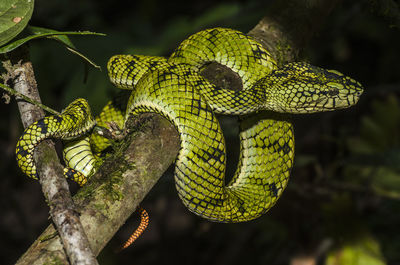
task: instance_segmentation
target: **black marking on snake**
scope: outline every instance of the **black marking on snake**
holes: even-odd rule
[[[151,61],[149,64],[149,68],[153,69],[152,70],[156,69],[156,68],[159,64],[159,62],[155,61]]]
[[[110,70],[113,72],[115,68],[115,66],[117,63],[117,59],[115,59],[110,62],[111,67],[110,65]]]
[[[255,50],[254,48],[252,49],[253,53],[253,57],[257,59],[265,57],[265,56],[267,53],[265,51],[261,50],[259,46],[257,45]]]
[[[157,80],[158,78],[158,83],[160,83],[164,81],[173,79],[172,76],[177,76],[177,79],[179,79],[179,75],[177,75],[168,71],[164,71],[160,72],[162,73],[158,72]]]
[[[352,88],[357,87],[361,87],[361,84],[355,80],[349,77],[345,77],[347,78],[342,78],[343,81],[342,81],[345,87],[349,87]],[[359,96],[361,95],[362,91],[358,91],[355,93]]]
[[[189,201],[193,203],[195,206],[196,209],[199,205],[200,206],[204,208],[208,208],[206,207],[205,207],[200,204],[202,202],[200,201],[204,201],[208,204],[206,205],[210,205],[214,206],[214,208],[218,206],[223,206],[224,199],[216,199],[208,196],[208,194],[205,194],[201,192],[198,192],[203,195],[204,195],[204,199],[202,200],[199,200],[199,203],[195,203],[193,200],[199,198],[193,197],[189,198]]]
[[[267,145],[269,146],[265,145],[264,139],[263,141],[262,139],[262,144],[259,144],[256,140],[255,145],[255,147],[258,148],[262,148],[263,149],[268,148],[273,144]]]
[[[127,64],[127,66],[134,68],[135,68],[136,62],[137,59],[138,61],[138,57],[134,55],[133,57],[132,55],[133,59],[134,60],[129,60]]]
[[[246,210],[245,209],[244,204],[245,204],[244,200],[243,200],[240,198],[236,197],[237,201],[237,203],[238,211],[242,214],[244,214]]]
[[[65,176],[69,179],[73,181],[75,181],[75,174],[77,173],[74,169],[68,168],[67,172],[66,170],[65,172]]]
[[[63,120],[63,118],[59,116],[54,116],[54,118],[57,123],[61,123]]]
[[[176,70],[178,67],[178,65],[174,64],[170,64],[169,68],[167,69],[170,71]]]
[[[199,115],[202,110],[204,111],[204,108],[202,108],[200,99],[194,99],[194,97],[192,101],[191,99],[191,113],[196,114],[194,115]]]
[[[202,56],[199,56],[198,52],[199,48],[198,47],[204,46],[203,48],[207,49],[209,54],[212,54],[212,56],[210,56],[215,58],[215,53],[213,48],[208,46],[211,46],[206,43],[208,42],[202,42],[199,40],[198,40],[194,42],[197,44],[190,44],[186,47],[190,47],[194,49],[195,51],[193,52],[189,49],[188,49],[183,53],[190,53],[193,57],[197,58],[195,60],[196,63],[200,63],[199,68],[200,66],[200,68],[204,66],[204,64],[207,64],[207,61],[205,61],[201,63],[202,60],[198,61]],[[215,48],[215,44],[211,42],[209,43],[213,44]],[[208,40],[206,37],[205,40]],[[185,57],[187,57],[186,55]]]
[[[208,202],[211,204],[215,206],[223,206],[224,200],[225,199],[220,198],[222,199],[217,199],[213,198]]]
[[[70,147],[68,150],[72,150],[76,149],[80,150],[78,149],[87,146],[84,144],[78,144],[80,145],[75,145]]]
[[[36,126],[41,129],[41,134],[47,134],[48,130],[48,126],[44,121],[44,119],[40,119],[42,120],[37,121]]]
[[[84,105],[85,104],[79,103],[79,108],[81,112],[80,116],[81,115],[85,117],[87,116],[87,110]]]
[[[212,30],[208,32],[209,34],[206,39],[207,40],[214,46],[217,46],[218,38],[219,31],[215,29]],[[207,47],[210,52],[211,52],[213,57],[216,58],[214,50],[209,47],[209,45],[204,46]]]
[[[87,161],[87,163],[82,167],[85,168],[93,161],[93,158],[89,158],[91,159]],[[89,155],[84,156],[86,157]]]
[[[217,36],[219,34],[219,30],[215,29],[212,30],[208,32],[210,36],[206,39],[210,40],[213,44],[215,42],[210,39],[218,39]]]
[[[269,189],[271,193],[272,193],[275,198],[279,197],[278,196],[279,189],[277,188],[275,183],[271,183],[270,185],[269,183]]]
[[[21,146],[18,146],[17,155],[20,155],[24,157],[28,155],[30,153]]]
[[[89,151],[87,150],[81,150],[77,152],[76,153],[74,156],[79,156],[84,153],[88,153],[85,155],[84,155],[81,157],[80,158],[75,164],[78,165],[83,161],[87,158],[86,157],[91,155]],[[87,165],[92,159],[90,161],[86,163],[87,164],[83,167],[84,169]]]
[[[281,144],[277,151],[279,152],[281,151],[286,155],[290,153],[291,149],[288,142],[286,140],[282,146]]]
[[[67,114],[69,115],[65,115],[67,116],[71,119],[73,123],[76,123],[78,119],[79,118],[75,115],[73,114]]]
[[[133,76],[132,73],[135,68],[136,62],[134,60],[130,60],[132,61],[129,61],[127,66],[123,66],[125,67],[125,72],[126,70],[127,74],[128,77],[132,77],[133,80]]]
[[[336,106],[336,102],[335,98],[332,98],[331,106],[328,107],[333,108],[337,107]],[[328,101],[327,102],[328,104]]]
[[[204,80],[200,79],[196,80],[191,81],[191,82],[194,87],[199,87],[203,85],[204,84]],[[212,92],[214,92],[213,90]]]
[[[224,154],[225,153],[216,148],[212,147],[208,148],[211,149],[211,152],[207,151],[209,150],[203,150],[204,153],[204,156],[202,156],[200,154],[196,153],[196,156],[200,159],[207,163],[209,163],[209,160],[212,159],[213,159],[220,162],[221,163],[223,163],[222,159],[221,159]],[[204,157],[205,156],[208,156],[208,158]]]
[[[272,72],[272,75],[277,78],[286,78],[288,75],[288,73],[283,71],[277,70],[276,70]]]
[[[190,70],[189,72],[188,69],[181,69],[181,71],[180,75],[181,75],[185,77],[189,77],[191,74]]]
[[[193,179],[189,180],[192,181],[197,185],[203,187],[203,188],[211,193],[216,192],[212,189],[215,185],[215,183],[211,182],[210,179],[208,179],[204,178],[191,168],[186,165],[187,164],[182,164],[186,169],[186,170],[190,172],[190,174],[194,174],[197,178],[199,178],[204,182],[208,183],[210,185],[205,186],[198,183]],[[180,173],[188,178],[187,174],[184,173],[184,170],[179,167],[177,167],[176,166],[175,171],[179,171]],[[188,158],[195,166],[196,162],[197,161],[191,160],[193,159]],[[184,190],[184,188],[180,186],[178,182],[176,182],[176,186],[177,185],[182,189]],[[190,183],[186,183],[184,184],[188,184]],[[189,186],[190,188],[190,185]]]
[[[279,142],[279,139],[276,140],[271,142],[267,145],[259,146],[256,142],[256,147],[268,148],[268,149],[272,147],[275,153],[276,152],[280,152],[282,151],[285,155],[290,153],[291,149],[290,145],[289,145],[288,141],[285,141],[282,146]]]

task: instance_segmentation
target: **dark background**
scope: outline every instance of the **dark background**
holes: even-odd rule
[[[381,258],[388,264],[400,264],[400,124],[399,15],[391,15],[397,10],[384,8],[390,2],[399,10],[399,1],[366,1],[345,1],[336,7],[301,55],[301,59],[322,67],[338,70],[351,76],[364,84],[365,91],[358,105],[350,109],[320,114],[294,116],[296,143],[296,158],[291,180],[281,199],[266,215],[254,221],[241,224],[221,224],[211,223],[195,216],[184,208],[177,195],[171,172],[161,179],[142,204],[150,212],[151,220],[149,228],[133,246],[118,255],[113,252],[129,235],[135,227],[139,218],[135,213],[99,256],[100,264],[287,264],[302,259],[308,261],[315,259],[323,265],[327,256],[340,257],[349,251],[364,259],[361,264],[379,264]],[[266,13],[272,1],[245,0],[241,1],[217,1],[207,0],[179,1],[150,0],[128,1],[61,0],[51,1],[37,0],[30,24],[60,30],[87,30],[106,33],[107,37],[73,37],[72,40],[79,50],[103,67],[102,71],[91,69],[86,81],[83,62],[55,41],[43,40],[32,42],[30,46],[31,56],[43,102],[50,107],[60,110],[77,97],[87,98],[96,113],[118,91],[109,84],[104,67],[110,55],[121,53],[168,55],[187,36],[202,29],[215,26],[229,27],[248,32]],[[17,168],[14,153],[15,144],[23,129],[13,100],[10,105],[0,104],[0,168],[2,175],[0,186],[0,264],[13,264],[26,250],[48,224],[48,210],[38,183],[27,178]],[[228,141],[238,141],[234,131],[226,134],[229,146],[235,146]],[[235,157],[235,148],[229,148],[229,152]],[[229,124],[235,120],[224,120]]]

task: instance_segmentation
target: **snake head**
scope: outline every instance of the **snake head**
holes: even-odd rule
[[[61,137],[65,140],[72,139],[76,137],[84,134],[94,127],[96,123],[92,115],[90,107],[87,101],[82,98],[78,98],[68,105],[62,112],[60,116],[53,118],[58,120],[60,128],[63,128],[64,133]]]
[[[362,85],[355,80],[335,70],[329,70],[314,66],[307,63],[300,62],[296,63],[291,63],[273,72],[269,76],[265,77],[268,84],[267,95],[267,108],[273,110],[281,112],[300,113],[308,113],[334,110],[351,107],[357,103],[363,91]]]

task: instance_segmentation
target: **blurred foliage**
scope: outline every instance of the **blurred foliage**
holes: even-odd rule
[[[345,265],[349,264],[354,265],[361,265],[365,264],[370,265],[382,265],[386,264],[382,254],[380,244],[371,234],[368,227],[358,214],[354,209],[354,204],[352,203],[350,194],[344,194],[340,195],[336,194],[330,202],[323,205],[321,209],[327,221],[327,230],[333,242],[333,247],[328,251],[325,263],[327,265]]]
[[[366,265],[364,264],[373,265],[382,265],[386,264],[382,257],[380,250],[379,243],[375,239],[368,235],[365,235],[365,237],[359,239],[351,244],[342,245],[341,249],[335,249],[329,253],[325,265],[346,265],[350,264],[355,265]]]
[[[363,185],[369,185],[372,190],[380,194],[400,199],[400,106],[397,98],[395,94],[389,94],[385,100],[373,100],[371,106],[371,113],[361,118],[360,134],[356,137],[348,138],[348,148],[352,154],[352,158],[349,162],[345,169],[345,174],[347,177],[347,181]]]
[[[338,70],[355,78],[365,86],[365,91],[358,105],[351,109],[322,114],[294,116],[296,143],[296,162],[288,188],[276,205],[268,214],[254,221],[241,224],[218,224],[205,221],[189,213],[178,199],[170,169],[141,205],[149,211],[151,219],[149,228],[133,247],[117,255],[112,251],[126,239],[138,220],[138,216],[133,216],[100,255],[100,264],[165,264],[294,264],[298,257],[307,256],[309,264],[371,264],[400,264],[400,201],[399,150],[400,134],[400,80],[398,64],[400,58],[399,1],[389,0],[350,0],[338,5],[302,54],[302,58],[320,66]],[[37,0],[30,24],[65,31],[87,30],[106,33],[107,37],[71,38],[76,47],[103,68],[111,55],[121,53],[167,55],[188,35],[207,27],[220,26],[230,27],[247,32],[259,21],[274,1],[242,0],[196,0],[191,2],[176,0],[167,1],[151,0],[125,1],[61,0],[51,1]],[[2,264],[12,264],[28,247],[48,223],[46,206],[38,184],[26,178],[17,169],[14,156],[15,143],[22,130],[15,105],[0,104],[1,117],[0,124],[1,171],[3,176],[0,186],[1,200],[0,231],[2,235],[0,257]],[[60,110],[78,96],[87,98],[95,112],[99,111],[109,98],[116,94],[118,90],[111,86],[104,71],[91,70],[86,80],[85,66],[76,56],[72,56],[53,42],[42,41],[30,43],[30,51],[42,99],[47,106]],[[224,132],[227,139],[228,163],[234,166],[237,159],[237,128]],[[224,124],[229,128],[237,124],[236,119],[225,119]]]

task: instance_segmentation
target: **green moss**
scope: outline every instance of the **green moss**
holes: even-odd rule
[[[49,256],[48,258],[49,262],[45,262],[42,264],[47,265],[64,265],[65,263],[66,262],[57,255],[52,252],[49,252]]]
[[[38,239],[41,243],[52,239],[56,237],[58,234],[58,233],[56,230],[55,232],[48,234],[42,235],[44,236],[39,237],[39,239]]]
[[[111,201],[111,202],[123,200],[123,194],[121,193],[119,188],[123,182],[122,172],[124,172],[124,168],[120,168],[118,171],[111,174],[109,179],[101,189],[104,193],[107,199]]]

